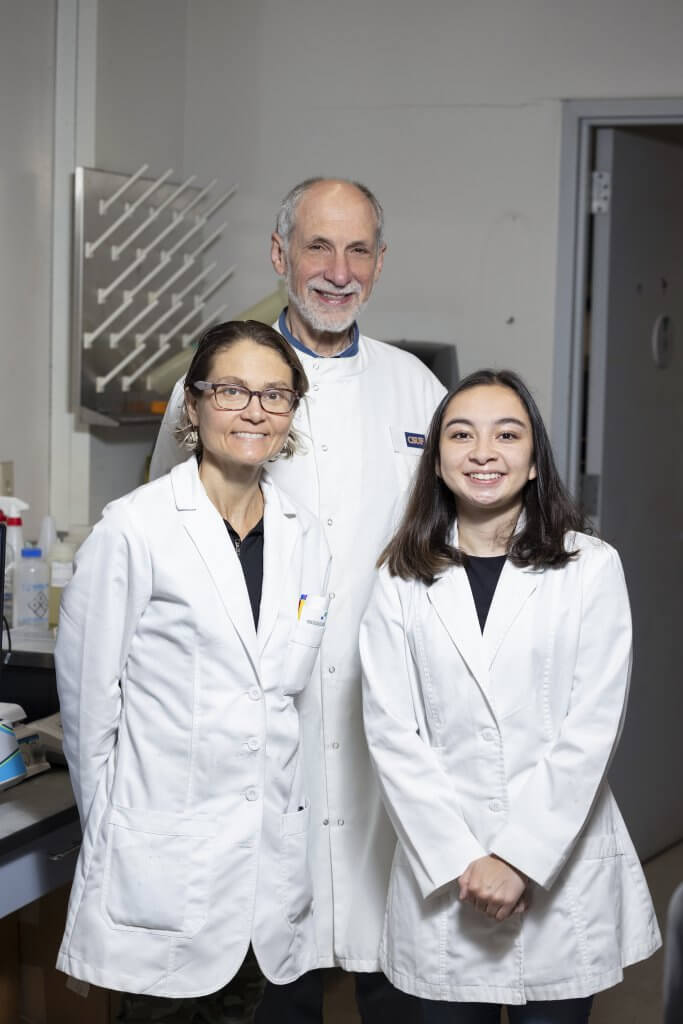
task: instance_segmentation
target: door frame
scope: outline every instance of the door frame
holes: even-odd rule
[[[580,487],[579,470],[583,384],[582,356],[586,298],[588,285],[591,164],[593,131],[599,127],[622,127],[668,125],[683,125],[683,97],[656,99],[595,99],[563,101],[562,110],[555,318],[555,339],[553,373],[551,434],[558,468],[572,494],[578,495]]]

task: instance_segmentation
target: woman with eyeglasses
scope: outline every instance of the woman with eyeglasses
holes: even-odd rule
[[[190,456],[165,476],[110,504],[78,555],[74,577],[63,597],[55,656],[66,753],[84,832],[58,966],[78,979],[142,996],[125,998],[122,1020],[190,1020],[195,998],[220,991],[239,969],[251,947],[262,973],[275,984],[289,982],[318,965],[306,849],[309,807],[302,779],[296,699],[313,671],[327,612],[326,582],[329,558],[318,522],[274,486],[265,469],[269,461],[292,455],[298,444],[291,420],[308,384],[295,350],[272,328],[250,320],[215,325],[201,338],[185,380],[185,417],[179,428]],[[220,993],[206,1019],[220,1019]]]
[[[365,726],[385,802],[399,838],[392,869],[381,958],[385,975],[400,989],[421,998],[424,1024],[499,1024],[503,1005],[511,1024],[586,1024],[594,994],[621,981],[623,968],[654,953],[661,941],[643,871],[607,781],[607,770],[619,738],[625,710],[631,662],[631,620],[624,576],[617,551],[587,532],[584,519],[563,488],[540,413],[527,387],[514,372],[482,370],[471,374],[444,398],[434,414],[405,515],[380,559],[381,569],[361,629]]]

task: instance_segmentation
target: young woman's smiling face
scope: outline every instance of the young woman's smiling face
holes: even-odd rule
[[[523,403],[513,390],[503,385],[494,384],[471,387],[455,395],[445,410],[440,434],[438,474],[455,497],[458,513],[465,511],[480,514],[488,510],[495,514],[505,511],[521,510],[523,489],[527,482],[536,476],[533,454],[533,437],[530,419]]]

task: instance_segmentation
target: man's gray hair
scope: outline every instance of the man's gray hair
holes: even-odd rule
[[[327,181],[341,181],[354,187],[365,197],[372,206],[376,219],[376,244],[378,254],[384,244],[384,211],[378,199],[368,187],[359,182],[348,179],[332,179],[321,176],[317,176],[305,180],[294,186],[284,198],[278,211],[276,223],[276,231],[287,249],[295,221],[296,211],[299,203],[307,191],[315,184]]]

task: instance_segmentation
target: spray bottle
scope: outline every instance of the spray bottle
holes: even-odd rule
[[[2,495],[0,499],[0,507],[6,515],[7,530],[6,541],[7,542],[5,572],[3,583],[5,598],[5,616],[9,624],[13,626],[14,618],[14,598],[16,578],[16,568],[20,562],[22,550],[24,546],[23,535],[23,527],[21,513],[30,507],[27,503],[16,497]]]

